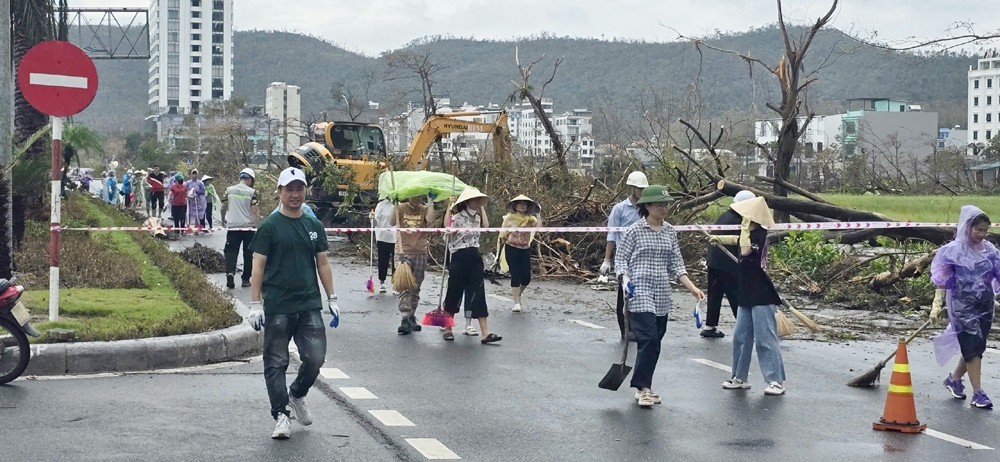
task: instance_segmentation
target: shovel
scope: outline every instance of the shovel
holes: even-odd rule
[[[623,351],[622,359],[620,364],[613,364],[609,370],[599,383],[599,388],[613,391],[617,391],[633,369],[626,364],[630,342],[626,339]],[[626,295],[624,308],[625,316],[625,331],[629,332],[629,318],[628,313],[629,303],[629,299]]]

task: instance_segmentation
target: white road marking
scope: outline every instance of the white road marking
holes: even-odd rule
[[[243,362],[225,362],[206,365],[167,369],[140,371],[86,374],[72,375],[44,376],[22,376],[14,381],[35,381],[82,379],[112,378],[116,377],[142,375],[157,374],[169,374],[186,373],[206,371],[255,363],[262,361],[262,356],[258,356]]]
[[[572,320],[572,322],[576,323],[583,326],[595,329],[605,329],[605,327],[591,323],[585,321],[579,320]]]
[[[340,390],[351,399],[378,399],[375,395],[365,388],[363,387],[340,387]]]
[[[698,358],[692,358],[692,361],[724,371],[728,373],[732,373],[732,370],[730,366],[727,366],[710,360]]]
[[[62,75],[41,73],[29,73],[29,83],[34,85],[73,88],[88,89],[88,79],[84,77]]]
[[[928,428],[923,431],[924,434],[968,448],[982,450],[993,450],[993,448],[956,437]]]
[[[425,457],[432,460],[460,460],[461,458],[438,440],[433,438],[408,438],[405,440]]]
[[[320,372],[323,377],[327,379],[349,379],[349,376],[339,369],[337,368],[321,368]]]
[[[491,293],[487,295],[490,296],[502,301],[511,302],[514,300],[500,295],[494,294]]]
[[[386,426],[415,426],[415,424],[397,411],[393,410],[370,410],[369,412]]]

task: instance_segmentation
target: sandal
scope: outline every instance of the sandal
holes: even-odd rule
[[[455,338],[452,332],[445,332],[443,335],[443,339],[446,341],[454,341]]]
[[[484,344],[492,343],[501,341],[502,337],[495,334],[495,333],[491,333],[481,340],[481,343]]]
[[[470,325],[471,326],[467,326],[463,334],[469,336],[476,336],[480,335],[479,331],[474,327]]]

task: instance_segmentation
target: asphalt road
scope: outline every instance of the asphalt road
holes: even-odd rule
[[[996,450],[964,447],[1000,448],[1000,424],[993,412],[968,408],[968,401],[952,400],[940,384],[948,369],[937,366],[928,341],[916,339],[909,351],[918,418],[933,430],[927,434],[909,435],[872,431],[872,425],[882,414],[891,366],[882,372],[883,385],[870,390],[848,388],[844,384],[895,350],[891,342],[826,343],[794,340],[782,342],[789,392],[783,397],[766,397],[756,363],[751,369],[751,391],[722,391],[731,357],[731,339],[700,339],[686,307],[669,326],[653,385],[664,401],[651,410],[638,409],[630,389],[611,392],[597,388],[597,382],[620,355],[617,328],[608,307],[615,294],[557,282],[541,282],[529,288],[524,313],[510,313],[506,286],[488,286],[491,330],[505,337],[498,345],[482,346],[478,338],[458,334],[455,342],[445,342],[435,327],[407,336],[397,336],[398,318],[394,296],[371,296],[363,291],[369,268],[338,256],[333,263],[342,314],[340,328],[329,330],[329,351],[321,385],[308,396],[317,423],[305,428],[293,423],[293,438],[287,442],[270,441],[271,421],[259,362],[209,371],[70,380],[20,381],[0,389],[0,450],[12,460],[73,458],[111,460],[215,460],[241,458],[252,460],[420,460],[457,457],[475,461],[592,460],[888,460],[997,460]],[[1000,353],[990,349],[985,360],[984,388],[1000,400]],[[429,273],[420,314],[437,306],[438,273]],[[197,238],[219,249],[222,233]],[[248,300],[248,289],[235,289],[236,298]],[[680,307],[690,306],[690,298],[677,293]],[[731,333],[731,319],[724,319],[723,331]]]

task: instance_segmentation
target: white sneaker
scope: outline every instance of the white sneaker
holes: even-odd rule
[[[648,392],[648,393],[652,398],[654,402],[654,404],[660,404],[661,402],[660,396],[656,393],[652,391]],[[642,395],[642,393],[636,390],[635,397],[637,401],[641,399]]]
[[[476,336],[480,335],[479,331],[474,327],[470,325],[466,327],[464,334],[470,336]]]
[[[385,283],[384,282],[380,285],[378,293],[381,294],[386,294],[387,292],[387,287]]]
[[[512,312],[521,312],[522,310],[522,306],[520,305],[522,304],[516,303],[513,305]]]
[[[767,395],[782,395],[785,393],[785,389],[781,383],[777,382],[771,382],[765,390],[764,393]]]
[[[734,378],[726,381],[722,384],[723,389],[731,390],[738,389],[750,389],[752,385],[740,379],[734,377]]]
[[[312,424],[313,420],[310,412],[305,402],[304,398],[293,398],[289,393],[289,405],[291,406],[294,418],[301,424],[307,426]]]
[[[638,404],[640,407],[649,408],[653,407],[655,405],[655,401],[651,392],[641,392],[638,400]]]
[[[290,438],[290,422],[288,417],[283,413],[279,413],[274,431],[271,437],[273,439],[278,439],[282,440]]]

